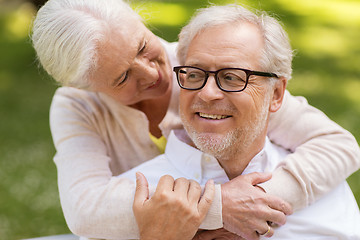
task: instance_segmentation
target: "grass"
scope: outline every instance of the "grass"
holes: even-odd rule
[[[61,211],[56,182],[56,170],[52,158],[55,152],[50,134],[48,120],[48,111],[56,85],[37,65],[34,52],[28,38],[29,27],[31,19],[36,10],[29,4],[20,1],[6,2],[0,0],[0,193],[0,239],[18,239],[65,233],[69,232]],[[359,121],[360,117],[360,46],[357,41],[360,37],[360,19],[359,15],[360,3],[354,0],[316,0],[288,1],[282,0],[252,1],[240,1],[255,8],[261,8],[277,15],[285,25],[297,54],[294,60],[294,73],[288,87],[293,94],[305,96],[311,104],[325,112],[329,117],[354,134],[356,138],[360,139]],[[169,41],[176,41],[180,27],[184,25],[196,8],[206,6],[206,1],[180,0],[166,1],[136,1],[132,5],[141,10],[141,14],[148,20],[149,27],[158,35]],[[359,203],[360,201],[360,173],[357,172],[347,179]]]

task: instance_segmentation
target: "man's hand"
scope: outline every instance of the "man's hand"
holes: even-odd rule
[[[133,207],[134,214],[140,231],[140,238],[143,240],[153,239],[174,240],[181,240],[192,239],[206,215],[213,200],[215,189],[213,181],[208,181],[203,195],[201,198],[201,187],[196,181],[181,178],[174,180],[171,176],[167,175],[161,177],[154,194],[149,200],[149,195],[148,182],[143,174],[137,173],[136,189]]]
[[[225,229],[245,238],[251,240],[259,239],[259,235],[262,235],[266,233],[266,237],[271,237],[275,231],[270,227],[269,229],[269,223],[280,225],[284,225],[286,221],[286,215],[292,214],[292,209],[290,204],[275,196],[267,195],[260,187],[254,186],[268,180],[272,177],[270,173],[250,173],[252,174],[242,175],[237,177],[226,183],[221,185],[222,193],[222,211],[224,226]]]
[[[220,228],[222,229],[212,230],[199,230],[193,239],[194,240],[243,240],[245,239],[241,237],[224,229],[225,228]]]

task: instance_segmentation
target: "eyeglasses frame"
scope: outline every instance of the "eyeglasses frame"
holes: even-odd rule
[[[256,76],[271,77],[279,78],[277,74],[273,73],[258,71],[240,68],[222,68],[215,71],[207,71],[198,67],[190,66],[185,66],[187,65],[183,66],[177,66],[173,68],[173,70],[176,74],[177,81],[179,85],[182,89],[191,90],[199,90],[203,88],[206,84],[210,74],[214,74],[214,76],[216,83],[219,88],[220,89],[225,92],[240,92],[245,90],[248,84],[249,77],[252,75]],[[246,74],[246,79],[245,86],[240,90],[227,90],[222,88],[219,82],[219,80],[217,74],[223,70],[240,70],[245,72]],[[204,82],[200,87],[196,88],[187,88],[183,86],[180,82],[179,77],[179,70],[183,68],[192,68],[197,69],[204,72],[205,74],[205,78]]]

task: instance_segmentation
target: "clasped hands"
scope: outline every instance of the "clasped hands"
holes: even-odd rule
[[[239,176],[221,186],[224,228],[216,230],[198,230],[210,207],[214,197],[215,187],[212,180],[207,182],[203,195],[201,195],[201,187],[197,182],[183,178],[175,179],[168,175],[161,177],[153,196],[149,199],[149,193],[147,180],[143,174],[137,173],[136,189],[133,207],[134,214],[139,228],[141,240],[167,239],[175,240],[194,239],[198,240],[215,239],[246,239],[255,240],[260,238],[258,237],[266,232],[266,237],[271,237],[275,230],[267,224],[271,222],[278,225],[284,225],[286,221],[286,216],[292,213],[291,206],[286,202],[275,196],[268,195],[260,188],[255,185],[266,181],[271,178],[271,174],[263,173],[253,173],[246,175]]]

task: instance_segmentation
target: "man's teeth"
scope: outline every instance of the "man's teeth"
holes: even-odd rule
[[[199,113],[199,116],[203,118],[211,119],[215,119],[218,120],[227,118],[227,116],[225,115],[216,115],[203,113]]]

